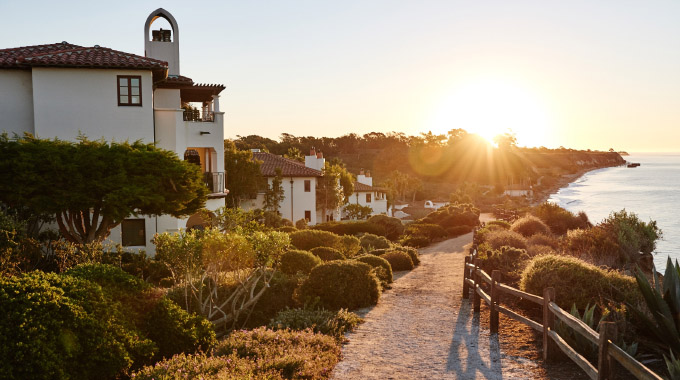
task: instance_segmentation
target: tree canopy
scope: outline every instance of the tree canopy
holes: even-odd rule
[[[261,161],[257,160],[253,160],[253,153],[249,150],[239,150],[231,140],[224,140],[225,151],[224,155],[225,159],[225,170],[227,174],[227,178],[229,193],[226,198],[228,207],[239,207],[242,200],[253,197],[257,194],[263,180],[260,170]]]
[[[175,153],[142,143],[92,141],[82,136],[75,143],[56,139],[42,139],[30,136],[10,138],[4,133],[0,139],[0,202],[15,208],[24,207],[37,214],[54,214],[61,234],[68,241],[79,244],[105,240],[113,228],[121,223],[123,219],[131,215],[159,215],[168,214],[178,218],[192,214],[204,206],[208,191],[204,183],[199,167],[180,160]]]

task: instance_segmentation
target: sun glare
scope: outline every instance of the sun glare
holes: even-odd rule
[[[432,132],[441,134],[455,128],[461,128],[471,133],[475,133],[492,142],[495,136],[510,131],[516,135],[518,141],[518,145],[530,147],[545,145],[553,126],[546,108],[532,92],[514,83],[500,79],[486,79],[466,83],[453,89],[450,95],[445,98],[434,110],[428,127]]]

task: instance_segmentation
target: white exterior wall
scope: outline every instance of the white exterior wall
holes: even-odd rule
[[[33,68],[32,73],[35,134],[42,138],[58,137],[65,140],[75,140],[80,132],[92,140],[103,138],[108,141],[115,140],[120,141],[127,140],[131,141],[141,140],[148,143],[154,141],[152,87],[152,75],[150,71],[137,70],[44,68]],[[141,75],[142,106],[118,106],[118,94],[117,75]]]
[[[387,200],[385,196],[384,199],[377,199],[376,194],[379,192],[370,192],[361,191],[357,192],[354,192],[348,201],[348,204],[358,204],[362,206],[366,206],[371,207],[373,211],[372,211],[371,215],[384,214],[388,214]],[[371,194],[371,202],[366,202],[366,194]]]
[[[11,135],[15,133],[20,136],[26,132],[30,133],[34,133],[33,110],[33,100],[32,77],[30,70],[0,70],[0,116],[0,132],[6,132]]]
[[[313,225],[320,222],[316,208],[316,177],[282,177],[282,185],[284,192],[284,198],[281,203],[279,209],[281,216],[294,222],[305,217],[305,211],[311,211],[311,220],[308,224]],[[242,201],[239,207],[247,211],[264,207],[264,193],[259,193],[255,199],[247,199]],[[304,192],[304,180],[310,180],[310,192]],[[271,187],[273,177],[268,177],[268,182]],[[291,179],[293,182],[293,198],[291,195]]]

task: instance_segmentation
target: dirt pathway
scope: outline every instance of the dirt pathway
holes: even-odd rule
[[[343,348],[343,359],[334,370],[332,379],[521,379],[541,377],[539,364],[527,359],[505,355],[501,351],[496,334],[491,337],[485,325],[480,328],[479,317],[473,317],[471,302],[462,299],[462,279],[465,245],[471,243],[472,233],[438,243],[421,250],[421,265],[412,271],[397,273],[392,289],[384,293],[377,306],[360,310],[359,314],[366,320],[355,332],[348,335],[349,341]]]

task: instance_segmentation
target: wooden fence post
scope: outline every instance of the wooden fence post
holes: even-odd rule
[[[605,379],[610,380],[614,379],[615,361],[609,354],[608,348],[610,339],[613,343],[616,339],[617,329],[615,322],[601,322],[599,329],[598,362],[598,379],[603,380]]]
[[[501,281],[501,272],[498,270],[492,270],[491,298],[490,313],[490,332],[493,334],[497,334],[499,329],[499,312],[497,308],[499,300],[501,294],[497,287],[499,282]]]
[[[477,289],[480,285],[480,279],[477,274],[477,270],[479,267],[479,259],[475,257],[473,260],[474,267],[473,271],[472,278],[474,282],[473,291],[473,309],[474,313],[479,313],[481,304],[481,296],[477,293]]]
[[[549,330],[554,330],[554,316],[548,307],[549,303],[555,301],[555,292],[554,288],[550,287],[544,289],[543,294],[544,303],[543,306],[543,357],[544,361],[550,361],[555,358],[558,348],[548,333]]]
[[[463,299],[469,299],[469,285],[467,282],[468,277],[469,279],[470,268],[469,270],[468,265],[470,262],[471,257],[466,255],[465,259],[463,286]]]

